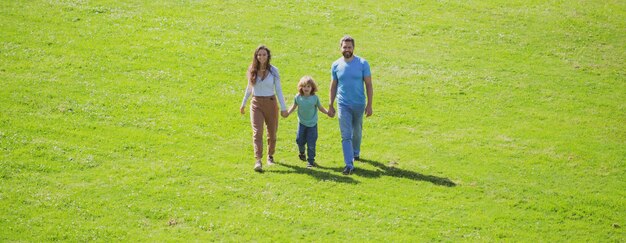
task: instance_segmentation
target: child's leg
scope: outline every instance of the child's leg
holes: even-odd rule
[[[315,161],[316,151],[316,141],[318,137],[318,133],[317,124],[316,125],[307,129],[307,144],[308,150],[307,148],[308,158],[308,163],[312,165]]]
[[[305,150],[306,138],[306,133],[305,135],[306,130],[306,126],[303,125],[299,123],[298,129],[297,132],[296,142],[298,146],[299,152],[300,154],[304,154]]]

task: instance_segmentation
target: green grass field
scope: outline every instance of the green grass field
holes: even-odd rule
[[[82,241],[188,241],[421,242],[425,241],[626,242],[626,2],[618,0],[560,1],[253,1],[23,1],[9,0],[0,2],[0,236],[1,242]],[[300,77],[311,74],[318,82],[323,103],[327,108],[330,64],[340,56],[339,39],[346,33],[356,38],[355,54],[367,58],[372,68],[375,95],[373,116],[365,119],[361,161],[352,177],[342,175],[341,141],[337,118],[320,117],[317,154],[320,168],[308,169],[298,160],[295,139],[297,117],[281,118],[275,166],[267,168],[265,173],[255,173],[249,113],[238,114],[245,87],[245,71],[257,46],[265,43],[273,53],[272,63],[280,69],[283,89],[290,106]]]

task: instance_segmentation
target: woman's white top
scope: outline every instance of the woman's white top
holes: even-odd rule
[[[272,96],[276,95],[280,104],[282,112],[287,110],[282,91],[280,80],[280,76],[277,68],[271,65],[269,74],[263,79],[257,75],[255,84],[251,89],[250,85],[247,85],[244,97],[241,105],[243,108],[246,104],[251,94],[255,96]]]

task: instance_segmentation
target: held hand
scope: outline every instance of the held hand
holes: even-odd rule
[[[286,111],[281,111],[281,116],[285,118],[287,118],[289,115],[290,114]]]
[[[330,118],[333,118],[335,114],[335,110],[333,106],[329,106],[329,108],[327,114]]]
[[[243,106],[241,107],[240,108],[240,112],[241,114],[245,114],[245,107]]]
[[[370,117],[373,113],[373,110],[371,106],[366,106],[366,110],[365,111],[366,117]]]

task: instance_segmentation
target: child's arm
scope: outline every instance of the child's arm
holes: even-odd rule
[[[328,110],[326,110],[321,104],[319,105],[318,106],[319,111],[320,111],[325,114],[328,114]]]
[[[286,117],[290,115],[288,114],[291,114],[297,107],[297,105],[294,101],[294,103],[287,112],[287,116]]]

